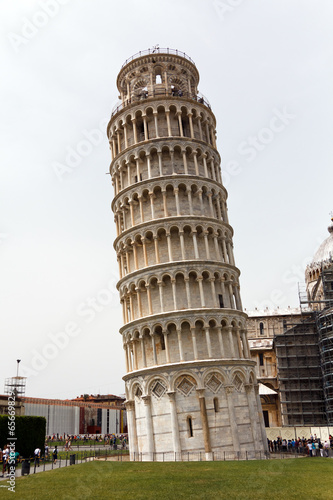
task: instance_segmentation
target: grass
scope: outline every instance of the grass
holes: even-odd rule
[[[304,458],[279,460],[232,462],[171,462],[165,463],[139,462],[114,462],[96,461],[56,470],[23,477],[16,480],[15,500],[45,500],[57,498],[61,500],[73,499],[88,500],[92,499],[101,500],[111,498],[117,500],[208,500],[212,499],[245,500],[279,500],[283,498],[290,500],[307,498],[311,500],[323,499],[332,499],[333,481],[333,460],[325,458]],[[12,498],[12,493],[1,487],[0,492],[1,499]]]

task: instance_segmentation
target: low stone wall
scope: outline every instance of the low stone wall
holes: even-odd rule
[[[330,434],[333,436],[333,426],[319,427],[313,427],[302,426],[298,427],[270,427],[265,429],[268,440],[275,440],[278,436],[285,440],[303,438],[308,439],[312,436],[316,436],[318,438],[322,441],[328,440]]]

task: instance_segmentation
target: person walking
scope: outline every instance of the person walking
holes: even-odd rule
[[[58,452],[57,445],[56,445],[53,451],[53,463],[56,464]]]
[[[37,447],[34,451],[34,463],[36,467],[36,464],[39,468],[39,461],[41,452],[40,448]]]

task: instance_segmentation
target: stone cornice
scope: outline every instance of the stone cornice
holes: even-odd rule
[[[170,262],[169,261],[167,269],[165,269],[165,263],[158,264],[149,266],[128,274],[118,281],[116,286],[118,291],[121,285],[127,281],[132,281],[138,278],[148,277],[153,276],[157,272],[164,269],[166,274],[168,274],[168,271],[177,270],[178,273],[185,269],[188,271],[201,269],[200,270],[210,269],[213,266],[215,270],[222,270],[224,269],[230,271],[230,270],[234,271],[237,276],[240,277],[240,270],[236,267],[230,264],[219,261],[209,260],[183,260]]]
[[[163,226],[164,229],[171,225],[182,222],[186,221],[188,225],[192,223],[199,224],[203,222],[207,222],[213,224],[218,225],[230,231],[232,237],[234,233],[232,227],[227,223],[221,220],[211,217],[202,216],[194,215],[193,216],[187,215],[180,215],[182,216],[177,216],[154,219],[138,224],[133,227],[122,232],[114,241],[114,247],[116,250],[116,246],[121,239],[131,236],[131,233],[137,234],[141,229],[146,228],[151,230],[156,226]]]
[[[217,366],[223,368],[243,367],[247,366],[253,368],[256,366],[256,362],[249,359],[235,359],[226,358],[222,359],[211,359],[191,361],[186,361],[153,366],[131,372],[122,377],[125,382],[134,377],[144,376],[156,374],[163,372],[182,371],[180,370],[207,368]]]
[[[184,184],[188,183],[193,185],[193,182],[200,182],[204,185],[206,184],[210,184],[215,187],[217,187],[223,192],[225,196],[226,201],[228,197],[228,193],[225,187],[218,181],[216,181],[207,177],[198,176],[191,174],[174,174],[174,175],[151,177],[150,179],[146,179],[134,184],[132,184],[119,192],[113,199],[111,205],[111,209],[114,210],[114,206],[119,199],[126,195],[130,196],[132,191],[137,192],[139,187],[140,189],[149,188],[150,191],[154,185],[158,187],[162,184],[166,183],[170,183],[170,181],[174,181],[179,182],[183,181]]]
[[[155,324],[169,322],[176,322],[188,320],[188,322],[195,317],[196,320],[204,319],[211,319],[212,316],[217,317],[217,315],[227,317],[233,317],[238,316],[246,320],[248,315],[242,311],[236,309],[224,308],[195,308],[189,309],[171,311],[159,313],[150,316],[146,316],[127,323],[120,328],[119,333],[122,334],[127,330],[137,329],[139,330],[148,324]]]
[[[141,141],[134,145],[132,145],[118,153],[112,161],[111,160],[109,171],[111,176],[112,175],[111,171],[114,163],[120,160],[122,156],[128,154],[126,153],[131,153],[131,155],[135,152],[137,148],[141,148],[145,146],[151,147],[156,144],[167,143],[169,144],[173,142],[177,144],[174,145],[178,145],[183,142],[185,148],[194,144],[198,144],[198,146],[204,146],[208,148],[213,150],[214,153],[218,155],[218,158],[221,163],[221,157],[217,149],[214,148],[213,145],[199,139],[182,136],[164,136],[166,137],[153,138],[146,140]]]

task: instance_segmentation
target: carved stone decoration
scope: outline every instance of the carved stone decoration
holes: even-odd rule
[[[214,374],[213,373],[205,384],[213,393],[217,393],[221,387],[222,385],[222,383],[218,376],[219,375]]]

